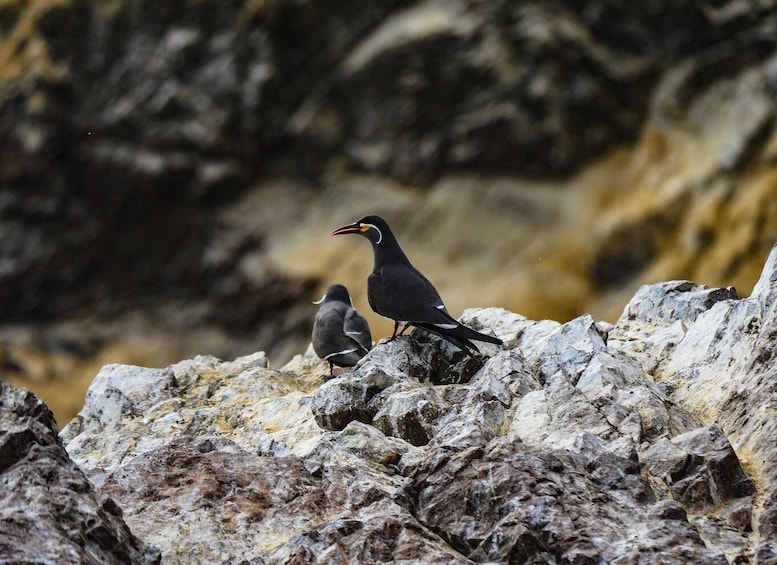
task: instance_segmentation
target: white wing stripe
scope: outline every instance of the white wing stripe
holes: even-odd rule
[[[459,324],[452,324],[448,323],[446,324],[432,324],[435,326],[441,329],[447,330],[451,330],[456,328]]]
[[[355,352],[357,350],[355,347],[354,349],[345,350],[338,352],[336,352],[326,355],[323,360],[327,360],[331,357],[338,355],[343,355]]]

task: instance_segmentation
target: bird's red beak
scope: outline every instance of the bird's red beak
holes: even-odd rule
[[[359,222],[353,222],[355,223],[338,228],[331,233],[332,236],[337,235],[347,234],[351,234],[355,233],[358,234],[369,229],[367,225],[363,227]]]

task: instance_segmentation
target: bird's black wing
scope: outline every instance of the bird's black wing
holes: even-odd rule
[[[372,346],[372,341],[370,329],[367,320],[362,316],[353,308],[349,308],[344,317],[343,328],[344,333],[350,338],[357,342],[365,352],[370,350]]]
[[[476,349],[470,340],[484,341],[496,344],[503,344],[500,339],[477,332],[461,324],[448,313],[436,289],[421,273],[412,267],[388,265],[381,268],[378,272],[371,275],[368,280],[368,298],[373,309],[378,313],[394,320],[408,323],[434,332],[463,349]]]
[[[312,338],[314,350],[319,357],[342,366],[352,366],[367,352],[358,341],[345,334],[344,329],[346,312],[351,309],[347,304],[338,302],[324,303],[315,317]]]
[[[397,321],[405,322],[456,323],[446,310],[441,298],[431,282],[418,271],[410,266],[389,264],[382,266],[377,272],[373,272],[368,279],[368,299],[373,310],[379,314]]]

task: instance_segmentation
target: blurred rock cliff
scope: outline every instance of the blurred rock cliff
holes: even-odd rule
[[[264,349],[276,366],[306,348],[315,307],[310,304],[332,281],[345,283],[379,339],[390,327],[368,310],[364,284],[373,259],[365,241],[328,237],[332,229],[371,212],[386,216],[413,262],[436,284],[454,316],[467,307],[500,306],[532,318],[565,321],[585,311],[614,321],[640,283],[683,278],[713,286],[735,286],[741,297],[749,294],[777,232],[777,0],[587,1],[389,1],[364,4],[331,0],[111,0],[10,0],[0,10],[0,377],[40,393],[63,424],[80,408],[86,386],[104,362],[157,366],[205,352],[225,359]]]

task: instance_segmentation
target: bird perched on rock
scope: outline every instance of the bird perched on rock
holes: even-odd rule
[[[372,338],[367,320],[353,308],[351,299],[347,288],[339,283],[329,286],[323,298],[313,304],[321,304],[320,308],[315,317],[312,334],[312,342],[315,353],[330,364],[330,375],[333,375],[333,365],[344,367],[354,366],[360,359],[366,355],[372,346]]]
[[[430,281],[413,266],[401,248],[385,220],[378,216],[371,215],[349,225],[336,229],[331,235],[356,234],[364,236],[371,242],[374,254],[374,268],[368,279],[368,302],[375,312],[395,321],[394,329],[390,341],[403,334],[410,325],[435,333],[459,348],[471,354],[478,351],[471,339],[501,345],[502,341],[497,338],[480,333],[461,324],[449,314],[437,291]],[[400,324],[404,325],[400,334],[396,334]]]

